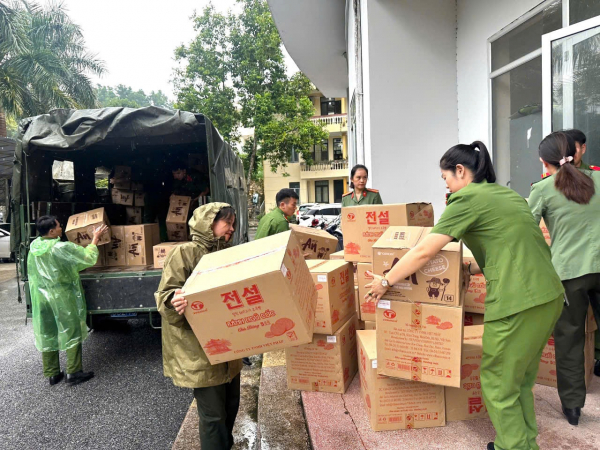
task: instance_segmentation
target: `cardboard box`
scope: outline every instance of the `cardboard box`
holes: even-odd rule
[[[364,287],[371,282],[372,278],[367,275],[367,271],[372,271],[373,267],[371,263],[358,263],[357,266],[358,290],[359,294],[360,314],[361,320],[368,321],[375,321],[376,313],[376,303],[371,299],[364,299],[368,291],[369,290]]]
[[[340,250],[342,251],[336,252],[331,254],[329,259],[332,260],[344,260],[344,250]]]
[[[106,261],[104,249],[108,246],[103,246],[98,248],[99,252],[98,258],[96,264],[92,267],[105,267],[106,265]]]
[[[433,209],[430,203],[412,203],[410,204],[370,205],[342,208],[342,228],[344,235],[344,249],[346,261],[357,262],[373,262],[372,246],[390,226],[434,226],[434,220]]]
[[[376,322],[372,321],[364,321],[364,329],[367,330],[376,330]]]
[[[145,206],[145,193],[143,192],[134,192],[134,203],[136,207],[141,207]]]
[[[294,347],[286,348],[287,385],[289,389],[326,392],[342,394],[346,392],[358,370],[356,343],[356,334],[358,321],[355,313],[332,335],[314,334],[311,343]]]
[[[111,241],[108,245],[104,246],[104,250],[106,259],[106,266],[127,266],[127,248],[125,242],[125,232],[123,226],[112,226],[110,232]]]
[[[103,225],[110,226],[110,223],[103,207],[93,210],[73,215],[69,217],[65,232],[68,240],[84,247],[92,243],[94,230]],[[110,233],[108,232],[101,236],[98,245],[103,245],[110,242]]]
[[[458,421],[489,417],[484,402],[481,387],[480,371],[482,355],[482,347],[483,325],[477,325],[466,328],[464,332],[462,351],[461,388],[446,387],[445,391],[446,409],[446,421]]]
[[[484,325],[484,315],[482,314],[477,314],[465,312],[464,315],[464,325],[465,327],[470,326]]]
[[[551,336],[542,353],[538,374],[536,382],[538,384],[557,388],[556,358],[555,351],[555,345],[553,336]],[[595,341],[594,342],[595,333],[585,333],[585,340],[584,354],[585,358],[585,371],[586,385],[589,389],[593,377]]]
[[[172,195],[170,198],[170,205],[166,220],[168,239],[171,241],[188,241],[188,229],[187,224],[191,202],[191,197],[185,196],[178,196]]]
[[[124,178],[120,178],[118,179],[116,178],[112,181],[114,181],[113,186],[113,190],[115,189],[120,190],[131,191],[131,188],[132,184],[130,179]]]
[[[244,357],[312,342],[317,301],[317,292],[306,262],[303,257],[298,240],[293,230],[203,256],[184,287],[188,303],[185,315],[211,364],[226,362]]]
[[[358,317],[360,318],[360,307],[359,298],[358,287],[356,286],[354,287],[355,291],[355,310]]]
[[[143,225],[132,225],[124,227],[126,250],[126,260],[127,266],[143,266],[152,264],[153,260],[153,246],[160,243],[159,224],[145,224]]]
[[[454,242],[448,244],[433,258],[418,271],[392,287],[384,294],[383,299],[389,299],[437,304],[451,306],[458,306],[462,304],[463,290],[462,251],[462,244]],[[430,232],[432,228],[414,227],[398,227],[392,226],[387,229],[377,242],[373,246],[373,273],[381,275],[386,275],[396,263],[423,240]]]
[[[317,305],[315,315],[315,322],[314,333],[333,335],[355,312],[355,288],[352,279],[352,264],[344,261],[338,261],[308,260],[307,264],[314,282],[318,295]]]
[[[290,225],[290,228],[296,232],[299,239],[301,248],[305,256],[305,259],[311,259],[326,260],[330,259],[330,255],[335,252],[338,244],[338,240],[330,234],[324,230],[294,225]]]
[[[444,386],[460,387],[461,345],[463,338],[463,309],[459,307],[451,307],[433,304],[415,303],[391,300],[379,300],[377,307],[376,325],[378,352],[378,374]]]
[[[357,332],[359,370],[361,386],[361,393],[367,407],[371,428],[375,431],[435,427],[445,426],[445,410],[444,387],[430,384],[395,379],[378,374],[378,357],[375,331],[365,330]]]
[[[486,281],[483,274],[479,274],[477,275],[471,275],[469,286],[465,294],[464,303],[464,308],[466,312],[481,314],[485,313]],[[467,247],[463,246],[463,263],[476,263],[475,259],[471,251]]]
[[[112,203],[127,206],[134,206],[134,193],[129,190],[124,190],[113,188],[111,191]]]
[[[127,223],[129,225],[138,225],[142,224],[143,218],[143,209],[140,207],[126,207],[126,211]]]
[[[118,165],[114,167],[114,178],[117,179],[131,179],[132,173],[131,166],[126,166]]]
[[[153,260],[154,268],[163,269],[165,260],[171,251],[177,246],[186,243],[184,242],[167,242],[163,243],[153,246]]]
[[[131,185],[131,190],[136,191],[144,191],[144,186],[142,182],[133,182],[132,180]]]

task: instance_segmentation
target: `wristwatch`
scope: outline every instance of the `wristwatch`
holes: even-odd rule
[[[385,277],[381,279],[381,285],[386,288],[393,287]]]

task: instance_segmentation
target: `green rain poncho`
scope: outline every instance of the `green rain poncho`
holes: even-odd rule
[[[36,348],[42,352],[65,350],[83,342],[87,338],[86,305],[79,276],[79,272],[96,264],[98,256],[98,249],[94,244],[84,248],[70,242],[61,242],[57,239],[47,239],[37,238],[32,242],[27,262],[32,306],[32,314]]]

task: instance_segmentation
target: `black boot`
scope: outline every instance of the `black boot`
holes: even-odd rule
[[[52,386],[58,384],[64,377],[64,372],[61,371],[59,374],[51,377],[49,377],[49,382],[50,386]]]
[[[487,450],[495,450],[495,447],[494,442],[489,442],[487,446]]]
[[[578,426],[578,422],[581,414],[581,409],[578,407],[573,409],[565,408],[563,405],[562,409],[563,413],[567,419],[570,425],[574,426]]]
[[[67,374],[67,376],[66,383],[70,385],[75,385],[88,381],[94,377],[94,373],[92,372],[87,372],[79,371],[73,374]]]
[[[595,362],[594,371],[595,376],[596,376],[600,377],[600,360],[596,360]]]

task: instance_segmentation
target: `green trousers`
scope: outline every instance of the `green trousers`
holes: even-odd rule
[[[587,313],[590,303],[596,317],[600,317],[600,274],[589,274],[579,278],[563,281],[567,300],[564,306],[560,317],[556,325],[554,333],[556,356],[558,393],[563,407],[571,409],[584,407],[586,397],[584,348],[585,344],[585,326]]]
[[[48,378],[59,374],[60,370],[59,351],[53,351],[49,352],[42,352],[43,370],[44,376]],[[67,367],[66,374],[72,374],[82,370],[82,345],[79,344],[67,350],[66,349],[67,363]]]
[[[533,388],[537,375],[542,352],[547,341],[561,312],[564,299],[561,294],[561,297],[542,305],[531,308],[500,320],[484,322],[483,351],[481,370],[481,380],[483,397],[491,420],[496,430],[495,449],[500,450],[539,450],[536,440],[538,433],[534,404]]]

